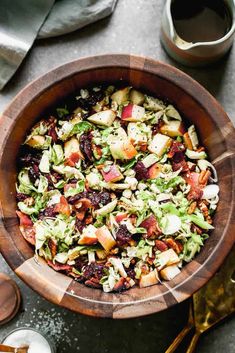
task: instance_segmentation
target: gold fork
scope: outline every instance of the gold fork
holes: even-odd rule
[[[234,267],[235,251],[235,246],[217,274],[201,289],[193,295],[193,299],[190,305],[188,322],[184,328],[165,352],[166,353],[173,353],[191,329],[195,328],[195,333],[188,348],[186,353],[193,353],[200,335],[230,315],[235,312],[235,271]]]
[[[0,344],[0,352],[4,352],[21,353],[27,353],[28,351],[29,346],[23,346],[18,348],[6,345]]]

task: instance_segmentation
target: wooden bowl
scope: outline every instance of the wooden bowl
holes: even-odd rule
[[[165,309],[188,298],[211,278],[226,257],[234,242],[235,224],[234,195],[235,174],[234,170],[235,134],[233,125],[219,104],[206,90],[184,73],[168,65],[146,58],[128,55],[105,55],[81,59],[64,65],[46,74],[30,84],[18,94],[2,115],[0,126],[1,130],[0,139],[1,148],[0,159],[0,215],[2,219],[0,230],[0,245],[2,253],[8,263],[18,276],[41,295],[56,304],[84,314],[101,317],[126,318],[141,316],[157,312]],[[102,82],[111,83],[119,82],[121,79],[130,85],[172,102],[182,114],[195,124],[199,132],[202,143],[207,148],[210,159],[218,170],[220,193],[220,201],[214,220],[215,228],[206,242],[204,247],[192,262],[184,266],[180,274],[174,280],[143,289],[135,288],[119,294],[105,293],[100,290],[92,289],[76,282],[72,279],[54,271],[41,259],[35,260],[33,250],[20,234],[15,213],[16,208],[15,193],[16,171],[16,163],[19,147],[23,141],[28,130],[37,120],[46,114],[54,106],[61,106],[61,100],[68,96],[77,94],[81,88]]]

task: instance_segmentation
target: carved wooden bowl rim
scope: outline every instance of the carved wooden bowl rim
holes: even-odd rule
[[[18,123],[21,112],[29,106],[36,97],[40,97],[46,91],[69,78],[82,73],[102,69],[118,68],[157,76],[182,90],[186,96],[193,97],[194,101],[208,113],[216,126],[221,132],[226,150],[223,158],[227,159],[229,171],[229,180],[232,184],[230,200],[231,204],[227,216],[227,222],[221,238],[214,247],[209,256],[198,262],[201,255],[184,267],[180,275],[170,282],[143,289],[136,288],[120,294],[108,294],[98,290],[88,288],[61,274],[55,272],[45,264],[43,260],[36,261],[32,256],[26,256],[22,250],[16,243],[14,237],[6,228],[5,223],[4,210],[7,206],[3,202],[0,189],[0,250],[8,263],[18,276],[32,288],[47,299],[56,304],[84,314],[101,317],[126,318],[141,316],[157,312],[165,309],[188,298],[211,278],[222,263],[234,243],[234,224],[235,220],[234,205],[234,191],[235,175],[234,171],[235,133],[233,125],[220,105],[202,86],[187,75],[174,67],[150,58],[125,54],[110,54],[79,59],[60,66],[40,77],[25,87],[13,100],[3,113],[0,122],[1,135],[0,140],[0,166],[3,158],[3,152],[9,142],[9,134]]]

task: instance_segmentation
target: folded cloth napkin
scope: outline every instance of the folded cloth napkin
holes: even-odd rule
[[[16,0],[12,1],[6,0],[0,0],[0,91],[13,75],[20,65],[36,38],[46,38],[60,35],[74,31],[80,28],[105,17],[111,14],[114,9],[117,0],[25,0]]]

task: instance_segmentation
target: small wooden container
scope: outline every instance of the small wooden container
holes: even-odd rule
[[[20,306],[21,300],[20,292],[18,287],[14,281],[11,278],[6,275],[0,272],[0,325],[2,325],[14,318],[18,311]]]

